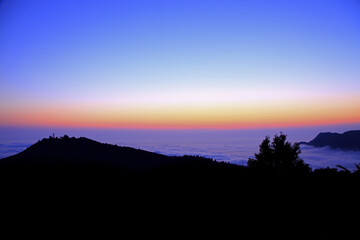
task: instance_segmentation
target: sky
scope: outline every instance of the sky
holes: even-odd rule
[[[318,125],[348,123],[360,123],[360,0],[303,0],[299,1],[263,0],[191,0],[145,1],[129,0],[65,0],[59,1],[37,0],[1,0],[0,5],[0,126],[39,126],[154,129],[189,129],[204,128],[223,129]]]

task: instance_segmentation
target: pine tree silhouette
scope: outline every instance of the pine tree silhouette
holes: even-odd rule
[[[286,140],[286,135],[282,133],[279,135],[275,135],[271,144],[268,135],[259,146],[259,153],[255,153],[255,158],[249,158],[247,164],[250,169],[255,169],[260,170],[266,172],[280,174],[291,174],[296,173],[303,174],[310,173],[311,169],[299,156],[301,152],[300,147],[298,143],[293,144],[287,141]]]

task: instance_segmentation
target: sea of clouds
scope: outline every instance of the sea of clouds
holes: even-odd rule
[[[241,165],[246,165],[248,159],[258,152],[261,141],[267,136],[271,138],[276,134],[280,133],[280,129],[238,130],[174,130],[170,131],[150,130],[127,130],[61,129],[48,129],[42,128],[36,129],[0,128],[0,158],[11,156],[24,150],[35,142],[51,135],[61,136],[65,134],[77,137],[84,136],[102,142],[137,148],[168,155],[174,155],[178,156],[187,155],[197,155]],[[311,146],[303,145],[301,147],[302,152],[300,156],[313,168],[330,167],[335,167],[339,164],[351,170],[355,169],[354,163],[360,163],[360,151],[345,151],[326,147],[320,148],[315,148]],[[305,141],[310,141],[322,129],[305,128],[307,129],[289,129],[282,131],[288,135],[288,140],[292,142]]]

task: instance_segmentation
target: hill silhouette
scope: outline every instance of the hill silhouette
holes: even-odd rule
[[[75,171],[111,171],[117,174],[128,176],[130,174],[146,173],[147,176],[152,175],[160,175],[177,176],[187,171],[186,173],[194,176],[197,171],[204,173],[204,171],[211,172],[218,169],[238,169],[243,167],[232,164],[222,162],[218,162],[212,159],[196,156],[168,156],[139,149],[102,143],[83,137],[77,138],[65,136],[58,138],[51,137],[42,139],[25,150],[15,155],[4,158],[0,160],[0,170],[10,169],[18,171],[23,170],[35,172],[52,171],[60,172],[77,170]]]
[[[351,130],[353,131],[348,131],[341,134],[339,133],[333,133],[329,132],[319,133],[314,139],[309,142],[300,142],[300,144],[308,145],[316,147],[323,147],[327,146],[332,148],[336,148],[344,150],[349,150],[360,151],[360,130]]]
[[[61,138],[45,138],[18,154],[2,159],[0,164],[5,165],[7,164],[21,166],[19,165],[34,166],[53,167],[57,166],[80,167],[89,167],[94,166],[99,167],[118,168],[132,170],[144,170],[175,162],[179,160],[163,155],[129,147],[122,147],[98,142],[84,137],[76,138],[70,138],[65,136]]]
[[[215,221],[228,223],[240,218],[259,231],[252,231],[252,239],[259,239],[271,236],[282,236],[286,239],[306,238],[327,239],[334,234],[337,219],[345,219],[345,214],[352,210],[352,205],[348,203],[356,198],[359,179],[357,175],[345,170],[329,169],[313,170],[306,168],[306,175],[303,171],[284,175],[283,172],[298,166],[301,161],[298,157],[299,152],[296,145],[287,144],[285,136],[281,135],[273,138],[283,140],[276,144],[269,145],[270,154],[265,154],[267,138],[261,143],[259,153],[249,162],[259,161],[254,167],[240,166],[197,156],[167,156],[138,149],[101,143],[87,138],[52,137],[41,140],[20,153],[0,160],[0,181],[3,198],[10,196],[10,203],[16,203],[16,209],[27,205],[36,212],[31,215],[38,214],[40,208],[47,212],[51,207],[66,212],[68,216],[82,208],[85,214],[93,215],[98,211],[111,213],[117,210],[117,216],[128,222],[143,220],[146,226],[156,225],[159,229],[158,218],[162,221],[163,226],[175,226],[174,221],[190,223],[198,227],[200,222],[207,222],[207,227],[213,226]],[[281,149],[295,150],[294,155],[288,159],[277,151]],[[314,228],[309,228],[310,223],[317,227],[320,221],[327,227],[314,232]],[[269,162],[275,167],[263,168],[263,164]],[[337,215],[339,206],[344,214]],[[232,230],[240,226],[235,221]],[[271,228],[273,232],[258,230]],[[183,226],[178,231],[190,230]],[[282,227],[286,222],[292,228]]]

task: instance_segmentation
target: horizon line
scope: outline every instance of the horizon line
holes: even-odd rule
[[[247,130],[268,129],[291,128],[300,128],[323,127],[329,127],[349,125],[355,125],[359,124],[360,128],[360,122],[333,122],[331,123],[325,123],[303,124],[285,124],[283,125],[279,124],[275,124],[251,126],[220,126],[215,127],[207,126],[202,127],[196,126],[173,126],[155,127],[147,126],[149,127],[133,126],[107,126],[85,125],[0,125],[0,128],[52,128],[61,129],[65,128],[72,129],[86,129],[121,130],[140,130],[149,131],[154,130],[158,131],[185,130],[215,130]]]

